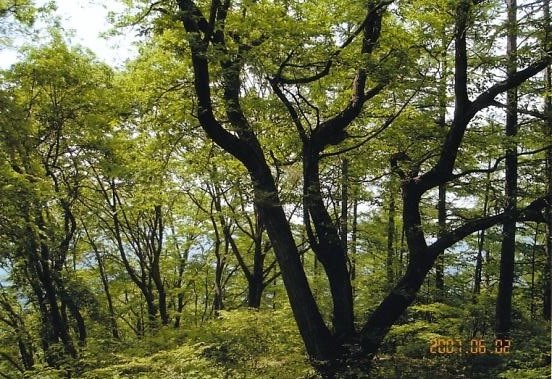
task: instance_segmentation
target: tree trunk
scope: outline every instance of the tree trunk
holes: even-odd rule
[[[106,274],[104,265],[103,260],[98,252],[96,250],[96,258],[98,262],[99,272],[100,270],[100,276],[107,301],[112,336],[116,339],[120,338],[119,332],[117,324],[117,320],[114,306],[113,301],[109,287],[109,282]]]
[[[370,357],[376,354],[384,338],[390,330],[391,326],[395,324],[399,318],[412,303],[414,301],[416,294],[423,283],[432,266],[433,261],[426,261],[422,259],[410,260],[405,275],[398,282],[391,291],[370,316],[360,332],[361,338],[361,346],[364,354]]]
[[[109,188],[105,189],[99,177],[97,179],[105,199],[111,211],[111,218],[113,222],[112,233],[124,267],[133,283],[139,288],[146,302],[148,317],[148,327],[153,330],[157,327],[157,313],[160,312],[163,325],[169,324],[166,301],[166,293],[161,275],[160,258],[162,252],[164,229],[161,206],[156,204],[153,208],[153,217],[141,211],[134,219],[128,214],[119,195],[114,178],[109,179]],[[126,253],[129,247],[137,259],[138,268],[134,268]],[[157,292],[159,298],[156,305],[155,292]],[[125,244],[124,236],[129,243]]]
[[[5,312],[6,316],[1,318],[1,321],[6,324],[6,326],[11,327],[16,335],[16,338],[20,356],[23,366],[22,373],[24,370],[31,370],[34,365],[34,350],[31,336],[26,328],[22,313],[23,313],[21,308],[19,305],[19,311],[14,308],[13,304],[17,304],[17,298],[10,299],[7,294],[2,292],[0,295],[0,308]],[[3,290],[1,283],[0,285],[0,289]]]
[[[348,209],[349,197],[348,193],[349,171],[348,167],[349,163],[347,158],[343,158],[341,162],[341,209],[339,222],[340,228],[339,232],[345,256],[347,256],[348,250],[347,239],[348,241]]]
[[[448,40],[444,35],[444,30],[441,42],[441,47],[442,51],[441,56],[440,68],[441,73],[439,78],[438,89],[439,118],[438,123],[440,128],[446,128],[447,87],[447,50]],[[443,251],[437,259],[435,266],[435,301],[439,302],[443,302],[445,297],[444,268],[444,255],[445,251]],[[438,202],[437,206],[438,214],[438,236],[441,236],[446,230],[446,185],[443,183],[438,186]]]
[[[159,312],[162,324],[163,325],[168,325],[169,321],[169,317],[168,313],[166,297],[167,297],[165,287],[159,273],[156,280],[154,280],[156,288],[158,299],[158,304]]]
[[[536,251],[538,248],[539,228],[539,224],[537,223],[534,236],[533,243],[531,250],[531,259],[530,263],[531,267],[530,293],[530,314],[531,320],[535,320],[535,292],[536,294],[535,288],[536,260]]]
[[[480,294],[481,288],[483,268],[483,253],[485,242],[485,230],[481,230],[478,235],[477,246],[477,251],[475,271],[474,278],[474,287],[473,291],[474,295]],[[490,173],[487,173],[486,178],[484,194],[482,216],[486,217],[488,213],[488,208],[490,189],[491,185],[490,178]],[[489,160],[487,167],[487,169],[491,169],[491,163]],[[474,298],[475,301],[475,295]]]
[[[62,293],[62,304],[68,308],[72,316],[76,322],[76,330],[79,340],[80,346],[84,346],[86,342],[87,335],[86,326],[84,319],[77,305],[74,300],[68,292],[64,289],[61,289]],[[61,283],[58,283],[58,286],[61,286]]]
[[[551,277],[552,265],[552,175],[552,148],[548,148],[546,155],[546,167],[547,189],[548,196],[547,205],[545,212],[546,224],[545,263],[543,270],[543,282],[544,286],[543,301],[543,316],[545,320],[551,320],[551,310],[552,306],[551,297],[552,281]],[[544,109],[545,117],[545,134],[548,138],[552,138],[552,69],[549,64],[545,71],[545,105]],[[550,21],[550,0],[545,0],[544,5],[545,34],[544,45],[550,45],[552,36]]]
[[[18,336],[18,346],[23,366],[27,370],[31,370],[34,365],[34,361],[32,344],[30,343],[30,339],[26,340]]]
[[[249,281],[248,282],[248,307],[255,308],[259,308],[261,304],[262,295],[264,288],[264,273],[263,269],[264,265],[265,253],[263,250],[262,237],[262,228],[258,234],[256,232],[254,244],[253,266]]]
[[[213,229],[215,241],[214,240],[215,268],[214,289],[213,308],[214,314],[217,316],[220,310],[224,309],[223,296],[223,274],[226,263],[226,256],[229,244],[230,232],[230,228],[225,219],[222,213],[221,200],[221,196],[216,189],[212,194],[210,218]],[[225,251],[221,253],[221,248],[223,241],[223,237],[224,235],[225,247]],[[219,230],[219,226],[217,223],[217,218],[218,218],[222,232],[222,237]]]
[[[45,275],[42,279],[42,284],[45,293],[45,297],[47,301],[52,324],[51,325],[55,335],[62,343],[67,353],[74,358],[77,356],[77,352],[74,346],[69,333],[69,327],[62,314],[62,312],[58,303],[57,294],[54,283],[49,274],[49,270],[45,270]]]
[[[157,325],[157,313],[158,309],[155,303],[155,298],[154,294],[153,289],[150,285],[142,285],[140,289],[144,297],[146,304],[148,320],[148,326],[150,330],[155,330]]]
[[[168,214],[171,215],[170,220],[171,238],[172,236],[175,249],[178,255],[178,259],[177,278],[174,287],[178,292],[177,294],[175,310],[175,316],[173,326],[174,328],[178,328],[180,326],[181,318],[181,314],[184,307],[183,279],[189,255],[190,246],[186,247],[181,247],[176,236],[176,232],[174,226],[174,221],[172,214]],[[194,235],[191,233],[187,235],[187,239],[191,240],[195,239]]]
[[[409,262],[405,273],[391,291],[370,316],[360,332],[362,350],[366,355],[373,356],[379,348],[384,338],[392,326],[414,300],[417,293],[438,255],[432,257],[428,252],[421,228],[421,218],[420,209],[421,193],[416,184],[403,181],[402,189],[403,197],[403,220],[410,256]]]
[[[395,274],[394,270],[395,262],[395,249],[394,245],[395,239],[395,225],[396,207],[395,200],[396,196],[396,192],[394,184],[394,178],[391,176],[388,186],[389,202],[388,207],[387,240],[387,247],[386,270],[386,280],[388,289],[392,289],[395,281]]]
[[[506,151],[505,164],[506,168],[505,177],[505,191],[506,201],[505,210],[506,216],[503,224],[500,266],[500,274],[496,308],[495,333],[498,339],[508,339],[510,334],[512,310],[512,297],[514,277],[516,221],[517,193],[517,145],[510,139]],[[516,61],[517,39],[517,7],[516,0],[508,0],[507,43],[508,65],[507,69],[509,77],[516,72],[517,65]],[[514,87],[507,92],[506,131],[506,136],[512,139],[517,135],[517,91]]]
[[[283,281],[287,291],[292,310],[307,351],[312,360],[325,361],[333,360],[339,353],[336,349],[336,344],[334,339],[322,318],[311,291],[300,260],[300,256],[288,222],[277,193],[277,189],[269,170],[267,166],[263,171],[252,172],[252,180],[254,184],[255,201],[259,210],[260,215],[265,224],[270,239],[280,266]]]
[[[356,265],[357,244],[358,226],[358,196],[355,196],[353,202],[352,218],[351,233],[351,245],[349,257],[350,257],[350,279],[351,281],[353,300],[355,296]]]
[[[216,263],[215,270],[214,289],[213,308],[215,315],[217,315],[219,311],[224,309],[223,294],[223,272],[225,264],[225,260],[224,257],[221,257],[220,253],[217,253]]]
[[[151,261],[149,270],[149,274],[154,283],[158,299],[158,308],[162,324],[163,325],[168,325],[169,320],[166,297],[166,291],[162,276],[161,275],[161,265],[160,260],[163,249],[164,225],[161,205],[154,205],[154,217],[151,224],[149,227],[149,244],[146,244],[147,246],[148,253],[151,257]]]
[[[304,181],[305,203],[309,215],[313,223],[316,236],[309,230],[309,238],[311,247],[324,268],[329,283],[333,305],[333,325],[337,339],[344,343],[355,334],[354,323],[352,289],[349,272],[347,267],[346,242],[341,240],[338,229],[328,213],[322,198],[319,174],[319,154],[307,141],[304,145]]]
[[[88,241],[94,252],[98,267],[100,278],[106,298],[108,307],[110,326],[112,335],[115,339],[119,339],[120,335],[118,330],[117,321],[113,301],[109,287],[109,281],[105,271],[104,262],[100,252],[96,244],[89,234],[85,224],[83,222],[83,228]]]
[[[445,251],[443,251],[438,257],[436,261],[435,268],[435,301],[439,302],[443,302],[445,297],[444,270],[444,255]],[[446,230],[446,186],[442,183],[438,188],[438,206],[437,204],[438,212],[438,235],[441,236]]]
[[[50,347],[53,343],[61,342],[67,354],[74,358],[78,355],[69,332],[69,326],[63,316],[62,311],[58,302],[59,294],[55,285],[54,273],[51,267],[52,258],[49,248],[34,231],[29,226],[28,235],[30,240],[29,251],[31,255],[31,260],[32,270],[28,275],[37,277],[39,282],[36,282],[34,287],[35,293],[39,292],[38,299],[41,305],[43,335],[46,339],[44,346]],[[53,367],[57,367],[59,357],[52,357],[46,349],[46,360]],[[38,210],[37,214],[38,228],[43,230],[44,226],[42,214]]]

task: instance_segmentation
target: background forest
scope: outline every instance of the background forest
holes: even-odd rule
[[[22,44],[18,61],[0,72],[0,378],[550,378],[550,320],[552,192],[552,114],[550,1],[546,0],[417,0],[311,1],[263,0],[223,1],[125,0],[126,12],[112,14],[113,34],[138,34],[138,54],[120,67],[109,66],[84,47],[74,45],[52,15],[54,6],[25,0],[0,0],[0,49]]]

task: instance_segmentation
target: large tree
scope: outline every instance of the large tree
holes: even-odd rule
[[[493,117],[507,93],[520,85],[520,105],[527,99],[542,70],[551,62],[546,48],[536,57],[525,57],[534,37],[520,42],[518,68],[509,66],[502,50],[501,22],[496,22],[496,13],[507,14],[501,3],[466,0],[365,1],[143,1],[146,10],[138,16],[155,35],[142,46],[141,53],[114,82],[111,70],[60,43],[28,53],[27,61],[2,74],[0,125],[2,131],[0,175],[0,263],[9,277],[0,292],[0,341],[13,341],[14,346],[0,349],[9,370],[22,372],[36,365],[41,347],[51,366],[62,366],[69,355],[85,363],[89,354],[79,354],[81,348],[101,357],[112,336],[130,344],[143,337],[148,323],[148,350],[170,346],[183,331],[169,328],[202,323],[201,341],[206,341],[232,319],[242,338],[233,339],[224,326],[221,341],[197,345],[197,332],[185,331],[188,340],[202,361],[231,366],[244,342],[270,354],[282,335],[288,355],[289,337],[284,329],[265,339],[258,330],[273,330],[286,309],[269,310],[282,304],[279,293],[283,281],[298,329],[311,361],[324,377],[360,377],[368,375],[373,357],[394,325],[419,319],[416,310],[446,309],[446,304],[419,305],[403,318],[412,302],[433,301],[430,271],[435,267],[438,300],[451,304],[460,300],[473,267],[465,264],[479,251],[476,300],[493,289],[481,282],[483,250],[507,220],[525,234],[525,221],[546,221],[543,214],[550,195],[542,185],[527,183],[542,174],[534,162],[542,162],[547,145],[540,128],[519,127],[518,150],[510,149],[511,158],[518,156],[520,177],[516,210],[509,212],[496,182],[504,179],[506,141]],[[539,223],[534,231],[532,275],[538,258]],[[447,248],[446,263],[458,263],[453,272],[438,261]],[[479,249],[471,249],[474,233],[481,233]],[[258,326],[250,321],[265,316],[274,318]],[[416,297],[423,283],[427,283],[428,295]],[[259,311],[232,311],[247,304]],[[529,110],[519,118],[534,117]],[[394,256],[400,242],[401,257]]]
[[[409,252],[407,271],[359,330],[355,329],[352,291],[346,253],[336,224],[329,215],[321,185],[320,168],[322,159],[337,153],[333,146],[344,144],[349,151],[368,141],[391,124],[396,114],[365,133],[363,142],[352,143],[347,131],[358,127],[371,100],[389,98],[398,88],[399,70],[412,72],[420,61],[405,53],[403,46],[393,46],[391,25],[400,30],[401,20],[388,15],[388,7],[401,8],[404,4],[391,1],[367,1],[364,5],[345,3],[313,5],[309,2],[241,3],[213,1],[209,3],[178,0],[176,15],[184,27],[189,47],[185,59],[190,59],[193,70],[193,84],[197,103],[196,116],[202,128],[215,143],[242,163],[248,171],[254,191],[254,202],[265,225],[279,263],[285,286],[298,327],[309,355],[327,375],[346,370],[348,365],[359,366],[365,365],[378,349],[390,328],[411,303],[438,256],[447,248],[471,234],[503,222],[504,212],[452,224],[441,222],[439,235],[432,239],[425,233],[421,207],[422,200],[432,190],[448,183],[458,183],[486,170],[477,166],[464,171],[458,170],[457,163],[470,122],[493,103],[497,96],[517,86],[543,70],[551,59],[548,53],[522,69],[485,86],[481,93],[476,93],[470,81],[473,71],[467,49],[471,30],[484,5],[479,1],[458,0],[451,11],[455,14],[454,41],[454,111],[442,142],[422,156],[414,159],[402,151],[394,159],[396,171],[402,179],[403,220]],[[294,128],[298,138],[296,154],[302,161],[304,225],[312,250],[323,266],[329,283],[333,305],[332,327],[328,327],[321,315],[308,283],[276,183],[271,152],[262,137],[266,127],[243,105],[255,91],[244,83],[245,78],[252,82],[268,84],[287,113],[287,122],[279,119],[277,127],[287,123],[287,133]],[[517,212],[517,220],[541,220],[545,201],[542,196]],[[170,7],[160,8],[163,4],[150,7],[170,14]],[[261,21],[266,17],[275,19],[272,26]],[[323,9],[330,17],[323,17],[316,9]],[[264,52],[270,58],[260,58]]]

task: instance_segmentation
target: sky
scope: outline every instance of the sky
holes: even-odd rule
[[[100,34],[109,30],[111,26],[107,19],[108,12],[111,11],[119,12],[124,10],[124,5],[117,1],[101,0],[56,0],[58,9],[57,14],[61,19],[61,23],[66,30],[74,30],[75,36],[70,39],[71,43],[78,43],[91,49],[101,60],[114,65],[119,65],[134,54],[134,50],[132,44],[133,36],[131,31],[123,36],[114,37],[107,41],[99,36]]]
[[[97,55],[99,59],[113,66],[121,66],[125,60],[134,56],[137,52],[132,43],[135,39],[131,30],[125,31],[126,35],[111,37],[107,40],[99,35],[109,30],[111,26],[108,21],[107,16],[109,11],[119,12],[124,10],[124,5],[115,0],[56,0],[57,10],[55,14],[60,20],[60,24],[65,31],[72,33],[68,40],[71,45],[81,45],[90,49]],[[0,51],[0,68],[6,68],[17,61],[17,50],[12,48],[5,48]],[[36,0],[35,4],[40,5],[47,2],[46,0]],[[24,41],[15,41],[16,46]]]

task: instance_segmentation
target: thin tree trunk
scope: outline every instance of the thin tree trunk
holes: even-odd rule
[[[265,253],[263,249],[262,238],[262,228],[259,233],[256,233],[255,238],[254,245],[253,266],[249,281],[248,282],[248,307],[255,308],[259,308],[261,304],[262,294],[265,286],[263,282],[264,278],[264,273],[263,269],[264,265]]]
[[[84,346],[86,342],[87,335],[86,326],[84,319],[77,305],[74,300],[71,296],[66,290],[62,288],[62,304],[68,308],[72,316],[76,322],[76,330],[78,335],[79,341],[80,346]],[[61,289],[61,283],[58,283],[58,285]]]
[[[485,230],[481,230],[478,234],[478,248],[477,253],[474,280],[474,287],[473,291],[474,295],[480,294],[481,290],[482,275],[483,269],[483,252],[485,241]],[[490,173],[487,173],[486,178],[485,189],[484,194],[482,216],[486,217],[488,213],[488,208],[490,188],[491,185],[490,180]],[[491,163],[489,160],[487,168],[490,169]],[[475,301],[475,295],[473,300]]]
[[[216,258],[215,265],[214,291],[213,306],[213,310],[216,316],[218,316],[218,312],[224,308],[223,297],[223,274],[225,267],[227,253],[228,253],[230,233],[230,227],[227,223],[222,213],[221,200],[221,194],[215,186],[215,191],[211,194],[212,198],[210,217],[215,237],[214,253]],[[219,226],[216,221],[215,212],[216,214],[222,229],[222,237],[219,230]],[[221,253],[222,240],[224,235],[225,251]]]
[[[530,293],[530,316],[532,320],[535,318],[535,284],[536,262],[536,251],[538,247],[539,228],[539,224],[537,222],[535,229],[535,233],[533,241],[533,245],[531,251],[531,270]]]
[[[29,237],[31,241],[31,248],[30,252],[33,253],[32,265],[34,266],[34,272],[37,276],[40,282],[40,298],[44,303],[45,307],[41,308],[45,313],[43,322],[47,322],[50,325],[43,325],[43,327],[50,331],[45,334],[50,339],[47,344],[49,346],[54,343],[61,342],[66,352],[73,358],[77,357],[77,352],[73,344],[69,331],[69,326],[63,316],[62,310],[58,301],[59,294],[55,285],[54,278],[54,274],[50,266],[52,261],[49,248],[44,242],[40,241],[40,237],[36,235],[33,230],[29,229]],[[57,361],[58,357],[47,356],[46,358],[49,364],[55,367],[58,363]],[[42,215],[40,214],[36,219],[40,221],[38,227],[42,229],[44,225],[42,221]]]
[[[109,314],[112,336],[119,340],[120,336],[117,324],[117,320],[114,306],[113,301],[109,287],[109,282],[105,270],[103,259],[97,250],[95,252],[103,288],[106,296]]]
[[[34,365],[34,350],[31,336],[26,328],[21,309],[18,312],[12,305],[17,303],[17,299],[9,299],[6,293],[0,293],[0,308],[5,312],[6,317],[2,318],[2,322],[13,329],[16,334],[16,339],[22,363],[25,370],[31,370]],[[0,284],[0,290],[3,290],[1,283]]]
[[[438,126],[442,128],[446,128],[447,85],[447,71],[448,67],[447,62],[447,50],[448,40],[444,35],[441,40],[441,60],[440,64],[441,68],[441,74],[439,78],[438,89],[439,117]],[[444,257],[445,251],[443,251],[437,259],[435,266],[435,300],[438,302],[443,302],[445,297],[444,266]],[[438,202],[437,206],[438,212],[438,236],[441,236],[446,230],[446,185],[443,183],[438,186]]]
[[[149,227],[149,244],[146,244],[147,248],[151,257],[150,270],[149,274],[154,283],[158,298],[158,309],[161,319],[162,325],[168,325],[169,321],[169,315],[168,315],[165,284],[161,275],[161,256],[163,249],[164,223],[161,205],[155,205],[154,210],[154,218],[152,223]]]
[[[31,370],[34,365],[34,354],[32,345],[30,341],[30,338],[26,338],[18,337],[18,346],[21,358],[23,363],[23,367],[27,370]],[[28,337],[30,336],[25,336]]]
[[[191,245],[189,242],[185,247],[180,245],[177,236],[174,223],[174,217],[171,211],[171,207],[170,206],[168,216],[170,231],[170,235],[176,251],[178,259],[178,263],[176,279],[174,284],[174,288],[177,292],[175,310],[175,314],[173,327],[177,329],[180,325],[182,316],[181,316],[184,305],[184,295],[183,282],[184,274],[188,260]],[[191,232],[185,235],[188,241],[194,241],[197,235]]]
[[[439,256],[436,261],[435,266],[435,300],[438,302],[443,302],[445,297],[444,270],[444,256],[445,250]],[[446,186],[442,183],[438,188],[438,229],[439,227],[438,235],[441,236],[446,230]]]
[[[69,333],[69,327],[63,316],[62,311],[58,302],[56,289],[50,275],[46,274],[42,281],[42,284],[45,292],[45,296],[47,300],[51,317],[52,327],[55,335],[62,343],[66,351],[70,356],[75,358],[77,356],[77,352],[74,346]],[[48,273],[49,269],[44,271]]]
[[[348,249],[347,241],[348,237],[348,205],[349,199],[348,192],[349,170],[348,168],[349,164],[347,157],[341,160],[341,210],[339,223],[340,225],[340,237],[345,255],[347,255]]]
[[[551,297],[552,282],[551,278],[552,262],[552,172],[552,148],[548,148],[546,158],[546,171],[548,198],[547,203],[548,205],[545,210],[546,224],[545,263],[543,270],[544,293],[543,296],[543,316],[545,320],[551,320],[551,310],[552,306]],[[545,69],[545,105],[544,109],[545,113],[545,134],[548,138],[552,138],[552,69],[550,65]],[[551,37],[552,39],[550,20],[550,0],[545,0],[544,5],[545,35],[544,44],[549,46]]]
[[[505,164],[506,168],[505,177],[505,189],[506,203],[505,208],[506,216],[503,225],[501,251],[499,285],[496,306],[495,335],[501,339],[508,339],[510,334],[512,311],[512,297],[514,277],[516,221],[517,195],[517,145],[509,139],[506,151]],[[508,76],[514,75],[517,68],[516,58],[517,42],[517,0],[507,0],[508,9],[507,34]],[[507,92],[506,131],[506,136],[512,139],[517,135],[517,89],[513,88]]]
[[[356,269],[356,263],[357,245],[358,223],[358,196],[354,195],[352,217],[351,234],[351,247],[349,256],[350,258],[350,276],[352,291],[353,299],[355,296],[355,291]]]
[[[395,249],[394,245],[395,239],[395,227],[396,205],[395,200],[396,196],[393,177],[391,177],[388,186],[389,202],[387,230],[387,246],[386,269],[386,280],[388,288],[392,288],[394,284],[395,280],[394,270],[395,262]]]
[[[112,336],[117,339],[120,337],[118,329],[114,306],[113,301],[109,287],[109,282],[105,270],[103,259],[98,248],[96,244],[89,234],[85,224],[83,222],[83,228],[89,243],[92,248],[93,249],[98,266],[100,277],[107,302]]]

